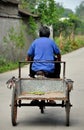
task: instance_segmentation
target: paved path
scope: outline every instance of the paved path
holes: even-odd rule
[[[23,107],[18,109],[18,124],[14,129],[11,124],[11,113],[9,105],[11,103],[11,99],[12,91],[8,89],[7,90],[6,84],[5,84],[7,80],[13,76],[19,77],[18,76],[18,70],[19,69],[15,70],[1,74],[0,75],[0,130],[14,130],[12,129],[21,130],[44,130],[62,130],[64,129],[69,130],[67,129],[74,130],[83,130],[84,128],[84,100],[83,102],[84,96],[84,48],[83,48],[81,49],[80,49],[71,53],[62,56],[62,60],[65,61],[66,61],[66,78],[72,78],[70,79],[74,80],[74,88],[72,92],[71,93],[71,102],[73,105],[72,110],[71,108],[70,121],[71,121],[70,126],[69,128],[65,126],[65,112],[64,108],[54,108],[50,107],[45,109],[45,114],[41,114],[38,108],[36,106],[35,108],[29,107]],[[22,74],[25,76],[27,76],[28,68],[26,65],[23,69]]]

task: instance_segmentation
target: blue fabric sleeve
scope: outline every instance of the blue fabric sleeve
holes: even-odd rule
[[[27,52],[28,57],[29,56],[32,56],[33,58],[34,54],[34,47],[35,49],[34,45],[34,41],[29,48]]]
[[[53,48],[54,54],[60,54],[60,50],[56,43],[53,41]]]

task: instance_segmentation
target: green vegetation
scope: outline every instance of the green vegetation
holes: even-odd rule
[[[67,39],[68,40],[64,39],[63,40],[63,49],[61,51],[62,54],[68,53],[79,48],[84,47],[84,37],[82,36],[76,36],[75,41],[74,43],[70,43],[72,42],[70,41]],[[7,60],[2,57],[0,57],[0,73],[1,73],[11,70],[18,68],[18,62],[11,62],[5,61]],[[57,37],[56,42],[59,43],[60,39],[58,38]],[[59,44],[58,45],[59,47]]]
[[[40,95],[44,95],[46,93],[42,91],[35,91],[33,92],[29,92],[29,94]]]
[[[6,61],[11,62],[9,61],[16,62],[19,60],[21,60],[22,56],[22,50],[24,49],[25,45],[25,39],[23,26],[22,23],[19,30],[18,28],[18,32],[14,27],[11,27],[8,31],[7,36],[6,34],[3,38],[3,43],[2,43],[4,47],[4,54],[2,54],[5,60],[6,58]]]
[[[11,27],[9,30],[7,35],[3,37],[4,52],[1,52],[4,54],[0,55],[0,73],[1,73],[11,70],[16,69],[18,66],[18,59],[21,60],[22,58],[22,51],[20,50],[23,50],[25,45],[24,29],[24,28],[25,27],[21,24],[23,26],[20,26],[20,30],[18,30],[18,32],[13,28],[15,27]]]
[[[84,47],[84,37],[80,35],[81,36],[75,36],[75,40],[73,41],[71,41],[70,39],[66,38],[68,39],[65,39],[63,37],[62,42],[61,54],[65,54],[71,52],[80,48]],[[60,46],[59,43],[60,43],[60,39],[58,38],[55,39],[55,40],[58,44],[58,46]]]
[[[0,73],[7,72],[5,71],[13,70],[17,68],[18,68],[18,63],[16,62],[17,63],[9,62],[3,61],[5,60],[0,57]]]
[[[37,33],[36,32],[38,27],[37,26],[35,19],[32,17],[30,17],[28,21],[28,25],[30,26],[28,30],[28,34],[31,35],[33,35],[33,38],[36,38],[37,37]]]

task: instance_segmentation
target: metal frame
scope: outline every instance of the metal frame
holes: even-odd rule
[[[65,79],[65,72],[66,62],[64,61],[50,61],[46,60],[48,61],[19,61],[19,73],[18,77],[21,78],[21,64],[23,63],[27,64],[35,62],[42,63],[50,63],[48,62],[52,63],[50,62],[55,63],[59,63],[63,64],[63,79]]]

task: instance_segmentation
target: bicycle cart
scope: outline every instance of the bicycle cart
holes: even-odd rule
[[[61,107],[65,108],[66,114],[66,125],[69,126],[70,122],[70,109],[72,105],[71,106],[70,99],[70,93],[73,87],[73,81],[70,79],[66,79],[65,76],[65,62],[61,62],[59,63],[63,65],[63,78],[47,78],[41,75],[37,76],[34,78],[29,78],[31,77],[26,78],[22,77],[21,72],[21,64],[24,63],[29,63],[27,62],[19,62],[19,74],[18,78],[13,77],[9,80],[7,81],[8,87],[13,88],[12,98],[11,109],[11,117],[12,125],[15,126],[16,126],[17,122],[17,107],[28,106],[32,106],[32,107],[36,106],[40,108],[41,113],[45,113],[44,112],[45,107],[50,107],[48,106],[57,107]],[[53,100],[57,101],[61,101],[61,103],[52,103],[49,101],[53,101]]]

